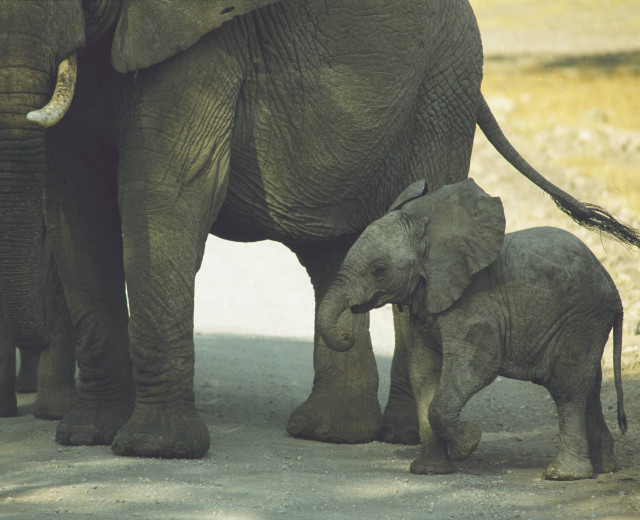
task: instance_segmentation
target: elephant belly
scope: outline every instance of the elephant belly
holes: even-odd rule
[[[288,34],[280,34],[265,46],[263,36],[252,56],[250,72],[244,82],[238,105],[238,114],[233,138],[228,195],[217,226],[220,232],[262,236],[268,238],[323,239],[361,231],[370,221],[380,216],[404,187],[414,180],[407,167],[415,105],[426,66],[425,42],[430,27],[391,2],[380,17],[353,18],[354,22],[337,27],[324,20],[325,3],[317,3],[318,12],[307,16],[315,20],[314,41],[305,24],[290,26]],[[289,4],[289,16],[305,18],[294,11],[303,7]],[[257,19],[257,34],[263,34],[267,21]],[[337,2],[328,9],[348,10]],[[277,17],[277,8],[267,12]]]

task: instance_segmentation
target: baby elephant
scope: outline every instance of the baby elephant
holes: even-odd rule
[[[626,427],[621,380],[622,303],[611,277],[587,247],[574,235],[556,228],[544,227],[504,234],[505,222],[501,201],[486,194],[470,178],[421,196],[408,198],[420,188],[413,184],[400,198],[404,203],[367,227],[349,251],[336,278],[323,299],[318,314],[321,335],[329,347],[340,351],[352,347],[353,330],[365,318],[358,315],[391,302],[410,310],[411,339],[409,370],[419,416],[421,453],[411,466],[412,473],[448,473],[455,470],[452,461],[466,458],[476,448],[481,436],[479,425],[460,421],[461,411],[471,396],[492,382],[499,375],[533,382],[549,389],[558,409],[560,450],[545,472],[546,479],[567,480],[590,478],[596,472],[615,471],[613,439],[603,417],[600,399],[601,357],[611,329],[613,333],[614,375],[618,401],[618,425],[624,434]]]

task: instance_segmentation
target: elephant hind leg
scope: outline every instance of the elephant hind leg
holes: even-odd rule
[[[369,332],[367,315],[366,326],[355,332],[357,337],[355,346],[349,352],[334,352],[325,345],[316,329],[314,336],[314,363],[315,375],[312,391],[308,399],[292,412],[286,429],[292,436],[328,442],[345,443],[371,442],[381,437],[382,417],[377,394],[378,388],[378,375]],[[321,300],[351,244],[349,240],[336,240],[332,244],[304,245],[289,245],[309,274],[315,291],[316,306]]]
[[[595,473],[606,473],[615,471],[616,467],[613,438],[603,416],[600,396],[601,380],[602,378],[601,369],[599,369],[595,387],[587,402],[586,421],[587,438],[588,442],[590,459]]]
[[[569,400],[554,396],[557,406],[559,422],[559,437],[560,447],[558,453],[545,471],[545,479],[550,480],[577,480],[591,478],[593,474],[593,467],[590,461],[586,433],[586,400],[581,398]]]
[[[559,424],[559,451],[545,471],[545,479],[550,480],[575,480],[591,478],[593,474],[593,468],[589,455],[589,447],[587,439],[587,421],[586,417],[588,396],[592,393],[592,385],[585,386],[585,372],[578,370],[574,363],[569,370],[569,366],[557,361],[556,371],[548,386],[557,408]]]

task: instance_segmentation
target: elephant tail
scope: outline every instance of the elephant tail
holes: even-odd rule
[[[618,403],[617,410],[617,419],[620,430],[624,434],[627,429],[627,420],[623,404],[623,397],[622,380],[621,376],[622,372],[621,364],[623,312],[621,311],[616,315],[613,327],[613,359],[614,379]]]
[[[513,166],[527,178],[550,196],[558,207],[580,225],[592,230],[598,231],[605,235],[622,242],[640,248],[640,235],[639,231],[616,220],[611,214],[601,207],[588,203],[583,203],[550,182],[529,164],[510,143],[500,128],[485,99],[482,98],[478,110],[477,123],[489,141],[500,154]]]

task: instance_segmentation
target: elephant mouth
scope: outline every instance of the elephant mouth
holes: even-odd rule
[[[369,304],[361,304],[359,305],[355,305],[350,307],[351,312],[354,314],[362,314],[366,313],[375,308],[377,308],[373,305]]]

